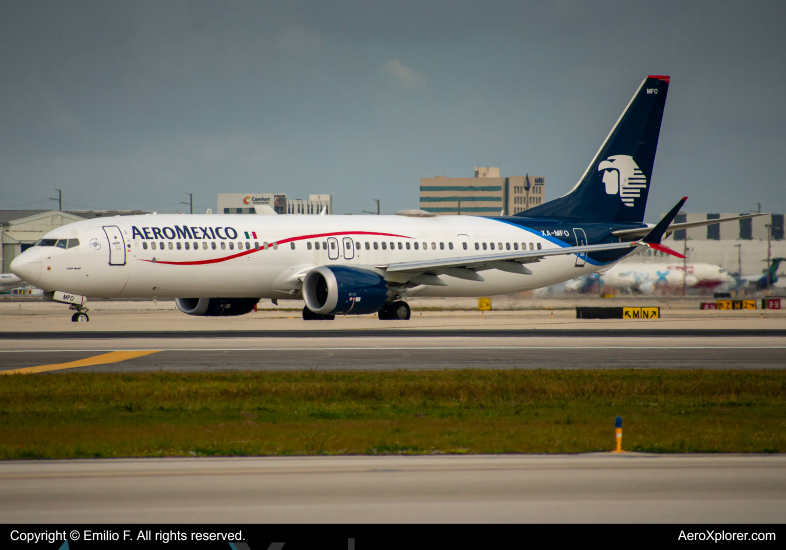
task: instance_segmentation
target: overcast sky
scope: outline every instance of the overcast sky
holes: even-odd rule
[[[157,0],[153,2],[4,1],[0,30],[0,208],[43,208],[61,187],[66,208],[179,210],[192,191],[197,212],[215,206],[219,192],[284,192],[291,198],[307,198],[308,193],[332,193],[336,214],[375,210],[373,199],[381,199],[383,213],[418,207],[419,177],[442,175],[468,178],[476,165],[501,166],[502,175],[545,175],[548,200],[566,193],[576,182],[646,74],[670,74],[671,81],[647,210],[647,221],[654,221],[683,195],[689,195],[686,212],[740,212],[755,210],[786,212],[786,2],[686,2],[490,1],[186,2]]]

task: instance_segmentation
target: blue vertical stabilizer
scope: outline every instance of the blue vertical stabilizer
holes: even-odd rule
[[[639,88],[578,183],[571,191],[562,197],[519,213],[518,216],[535,217],[554,217],[623,222],[639,222],[643,221],[669,83],[669,76],[648,76]]]

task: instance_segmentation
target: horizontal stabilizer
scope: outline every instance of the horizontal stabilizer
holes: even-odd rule
[[[712,225],[725,222],[742,220],[765,215],[764,213],[756,213],[731,217],[703,220],[691,222],[672,224],[667,228],[667,232],[671,232],[680,230]],[[642,227],[644,228],[624,229],[611,232],[613,235],[619,237],[628,237],[643,236],[649,233],[652,227]]]

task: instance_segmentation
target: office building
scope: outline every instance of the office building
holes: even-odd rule
[[[327,207],[327,214],[333,214],[332,194],[310,194],[308,200],[300,199],[287,199],[287,195],[282,193],[252,193],[248,194],[224,193],[218,195],[217,213],[222,214],[271,214],[270,208],[277,214],[319,214]]]
[[[517,176],[501,177],[499,167],[476,167],[473,178],[454,178],[443,176],[420,179],[420,209],[440,215],[470,215],[489,216],[510,215],[518,213],[545,202],[545,178],[541,176]]]

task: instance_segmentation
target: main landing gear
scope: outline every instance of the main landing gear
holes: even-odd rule
[[[304,307],[302,314],[304,320],[335,320],[335,315],[328,315],[318,314],[311,311],[308,307]]]
[[[71,304],[70,309],[75,311],[71,318],[72,322],[89,322],[89,317],[87,314],[88,308],[82,305]]]
[[[396,301],[385,305],[378,313],[378,318],[381,320],[409,320],[411,315],[411,310],[408,304],[404,301]]]

